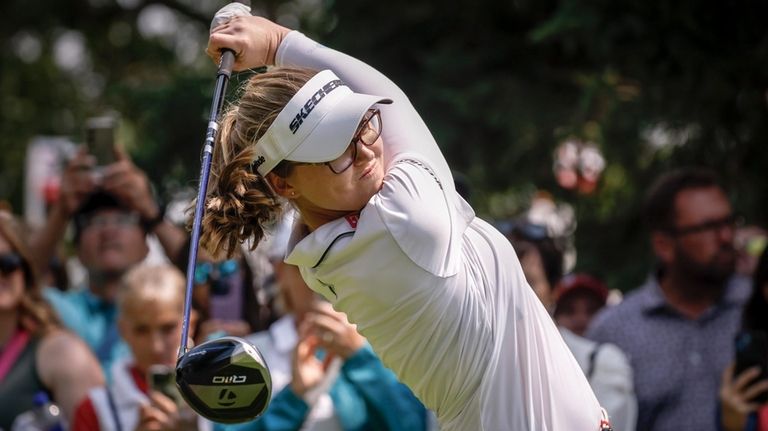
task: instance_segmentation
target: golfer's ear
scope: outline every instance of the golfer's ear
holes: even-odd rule
[[[266,179],[269,183],[273,190],[279,195],[286,198],[294,198],[298,195],[295,189],[285,178],[283,178],[277,175],[272,172],[267,174]]]

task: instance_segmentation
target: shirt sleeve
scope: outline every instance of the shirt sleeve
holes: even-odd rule
[[[394,373],[385,367],[372,351],[370,346],[365,346],[348,359],[341,368],[342,375],[357,391],[374,414],[369,415],[369,422],[375,418],[384,422],[384,426],[376,427],[376,429],[407,430],[426,430],[426,409],[410,390],[396,379]]]
[[[442,277],[453,276],[459,271],[462,263],[461,244],[464,232],[474,216],[472,209],[442,182],[431,167],[419,160],[406,155],[398,159],[388,173],[381,191],[373,198],[380,219],[404,253],[418,266],[432,274]]]
[[[96,431],[100,430],[100,427],[95,409],[89,397],[86,397],[77,407],[73,416],[71,428],[72,431]]]
[[[306,67],[319,70],[330,69],[340,77],[355,92],[374,95],[392,99],[394,104],[378,106],[382,113],[382,136],[385,147],[385,155],[387,167],[400,154],[405,152],[418,154],[432,166],[443,182],[452,184],[453,179],[447,163],[438,146],[427,127],[405,94],[400,88],[384,75],[369,65],[348,55],[324,46],[316,42],[297,31],[293,31],[284,38],[276,54],[276,64]]]

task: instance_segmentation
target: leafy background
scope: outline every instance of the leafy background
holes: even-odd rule
[[[766,224],[768,109],[768,3],[756,0],[716,1],[562,0],[467,1],[274,0],[252,3],[254,11],[364,60],[386,73],[406,91],[435,134],[454,170],[465,174],[473,186],[472,202],[481,215],[499,218],[518,214],[535,190],[546,190],[574,207],[579,224],[576,232],[577,268],[603,276],[611,287],[627,290],[640,283],[652,263],[638,211],[649,183],[662,171],[681,165],[713,166],[722,175],[737,208],[749,223]],[[184,186],[195,186],[199,165],[199,153],[209,109],[215,68],[203,54],[210,17],[226,2],[181,0],[11,0],[0,3],[0,134],[0,198],[18,210],[22,208],[24,156],[29,140],[38,135],[63,135],[82,142],[84,119],[111,107],[122,115],[121,141],[163,194],[170,195]],[[554,148],[568,136],[596,142],[608,162],[597,193],[582,196],[559,188],[552,173]],[[230,94],[246,77],[236,75],[230,85]]]

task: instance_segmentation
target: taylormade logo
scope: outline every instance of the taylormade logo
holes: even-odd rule
[[[246,383],[246,376],[240,376],[234,375],[232,376],[214,376],[211,383],[218,384]]]
[[[298,131],[304,120],[322,100],[325,96],[338,87],[346,85],[341,80],[337,79],[327,83],[321,88],[315,92],[313,96],[307,101],[291,122],[289,126],[290,130],[294,134]]]

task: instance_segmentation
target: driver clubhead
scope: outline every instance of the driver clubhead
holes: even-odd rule
[[[208,341],[192,348],[178,360],[176,368],[176,383],[184,399],[200,415],[212,421],[222,423],[236,423],[249,421],[261,415],[268,407],[271,396],[271,381],[269,369],[260,352],[251,344],[243,339],[235,337],[223,337],[218,339]]]

